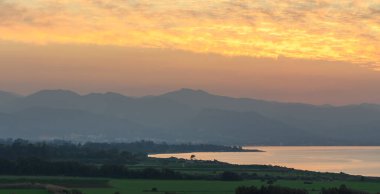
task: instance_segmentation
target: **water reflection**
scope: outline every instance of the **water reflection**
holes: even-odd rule
[[[192,154],[196,155],[196,158],[202,160],[215,160],[236,164],[267,164],[283,166],[299,169],[326,172],[343,172],[357,175],[376,176],[380,176],[380,147],[312,147],[308,146],[304,147],[300,146],[289,147],[285,146],[279,147],[245,147],[245,149],[259,149],[266,152],[230,152],[216,153],[212,152],[202,153],[191,153],[169,154],[164,154],[152,155],[152,157],[166,158],[174,156],[173,157],[189,159]]]

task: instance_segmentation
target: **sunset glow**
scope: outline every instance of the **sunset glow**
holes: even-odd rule
[[[346,0],[342,1],[322,0],[306,0],[302,1],[288,0],[261,1],[235,0],[180,0],[176,1],[126,0],[0,0],[0,89],[26,94],[46,88],[61,88],[74,90],[83,93],[97,91],[113,91],[136,96],[165,93],[183,87],[198,88],[225,95],[283,101],[304,102],[322,104],[327,103],[340,104],[369,102],[380,103],[380,90],[378,86],[380,82],[380,3],[376,0]]]
[[[380,61],[380,39],[380,4],[376,1],[347,0],[343,1],[319,0],[297,1],[292,0],[280,1],[212,0],[202,1],[190,0],[170,1],[166,0],[158,1],[142,0],[138,1],[106,0],[74,0],[68,1],[34,0],[26,1],[4,0],[0,2],[1,23],[0,32],[2,40],[40,44],[62,43],[67,44],[89,44],[178,49],[187,51],[237,56],[265,57],[276,58],[281,56],[290,58],[311,59],[360,63],[375,69]]]

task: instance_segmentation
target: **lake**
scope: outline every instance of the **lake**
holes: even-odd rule
[[[236,164],[256,164],[286,166],[284,167],[323,172],[342,172],[355,175],[376,176],[380,176],[380,146],[372,147],[360,147],[344,146],[340,147],[324,146],[270,146],[266,147],[243,147],[246,149],[258,149],[266,152],[209,152],[189,153],[167,154],[160,154],[150,155],[151,157],[164,158],[174,157],[179,158],[190,159],[191,154],[194,154],[198,160],[216,160]]]

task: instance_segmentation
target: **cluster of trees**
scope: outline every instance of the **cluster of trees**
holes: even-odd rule
[[[127,178],[156,179],[190,179],[197,178],[186,174],[182,174],[169,169],[163,169],[147,168],[139,170],[129,169],[127,166],[115,164],[106,164],[98,165],[88,164],[72,161],[47,161],[36,158],[23,158],[25,159],[10,160],[0,159],[0,175],[24,175],[39,176],[43,175],[50,176],[70,176],[93,177]]]
[[[42,142],[35,142],[33,143],[26,140],[18,139],[16,140],[0,141],[0,157],[6,157],[6,159],[17,159],[23,157],[34,157],[46,160],[71,160],[98,163],[135,164],[147,158],[147,153],[158,153],[179,152],[214,151],[238,151],[243,149],[240,147],[235,147],[199,144],[201,145],[186,144],[170,145],[163,143],[155,143],[151,141],[142,141],[131,143],[92,143],[76,144],[69,142],[62,141]]]
[[[159,169],[149,168],[138,170],[131,168],[132,165],[160,160],[164,163],[169,163],[186,162],[186,161],[172,158],[168,159],[152,159],[148,158],[147,153],[152,152],[201,151],[219,151],[238,150],[242,148],[238,147],[229,147],[213,145],[198,145],[186,144],[178,145],[158,144],[148,141],[143,141],[131,143],[92,143],[76,144],[64,141],[40,142],[32,142],[20,139],[15,140],[7,140],[0,141],[0,175],[41,175],[64,176],[102,177],[125,178],[133,178],[172,179],[203,179],[226,180],[240,180],[243,178],[239,174],[232,172],[225,172],[221,174],[209,175],[199,175],[179,173],[169,169]],[[222,164],[214,160],[209,162],[220,165]],[[205,165],[208,161],[196,161]]]
[[[104,147],[104,148],[98,147],[100,148],[87,147],[80,144],[66,143],[55,144],[51,143],[33,143],[23,140],[16,140],[8,144],[0,144],[0,157],[5,159],[14,160],[21,158],[37,158],[45,160],[58,161],[66,160],[75,161],[79,161],[92,163],[113,164],[134,164],[146,158],[146,155],[141,153],[134,153],[122,150],[112,149]]]
[[[308,191],[300,189],[294,189],[285,187],[273,186],[263,186],[260,188],[253,186],[248,187],[242,186],[243,187],[238,187],[235,192],[235,194],[308,194]]]
[[[321,194],[370,194],[367,192],[359,191],[351,189],[349,189],[346,185],[342,185],[338,188],[322,189]]]
[[[248,187],[244,186],[239,187],[235,190],[235,194],[306,194],[310,193],[306,190],[289,188],[285,187],[275,186],[270,185],[272,186],[263,186],[260,188],[253,186]],[[369,193],[361,191],[350,189],[346,186],[342,185],[338,188],[331,188],[327,189],[323,188],[320,193],[323,194],[369,194]]]
[[[221,173],[220,178],[221,180],[228,181],[234,181],[243,180],[243,177],[241,175],[234,172],[228,171],[223,171],[225,172]]]
[[[100,177],[119,178],[154,179],[168,179],[172,180],[195,179],[219,180],[230,181],[241,180],[244,178],[239,174],[228,171],[226,171],[220,174],[210,175],[196,174],[182,173],[166,168],[143,168],[139,169],[129,168],[125,165],[119,164],[92,164],[75,161],[49,161],[37,158],[21,158],[14,160],[0,159],[0,175],[19,175],[42,176],[63,176],[86,177]]]
[[[139,142],[125,143],[86,143],[82,146],[89,148],[99,148],[99,147],[103,148],[123,150],[127,150],[131,152],[138,153],[173,153],[194,152],[237,152],[246,151],[240,146],[225,146],[221,145],[203,144],[190,144],[192,143],[184,144],[174,144],[160,143],[156,143],[152,141],[137,141]]]

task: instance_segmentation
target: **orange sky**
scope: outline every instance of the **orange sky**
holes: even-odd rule
[[[115,91],[130,95],[155,94],[184,87],[199,88],[226,95],[269,99],[274,100],[307,102],[320,104],[329,103],[339,104],[369,102],[380,103],[380,73],[377,68],[380,63],[380,1],[346,0],[339,1],[327,0],[306,0],[302,1],[290,0],[267,1],[229,0],[208,0],[204,1],[190,0],[171,1],[167,0],[154,1],[146,0],[64,0],[60,1],[46,0],[0,0],[0,89],[24,93],[29,93],[39,89],[50,88],[72,89],[84,93],[94,91]]]

